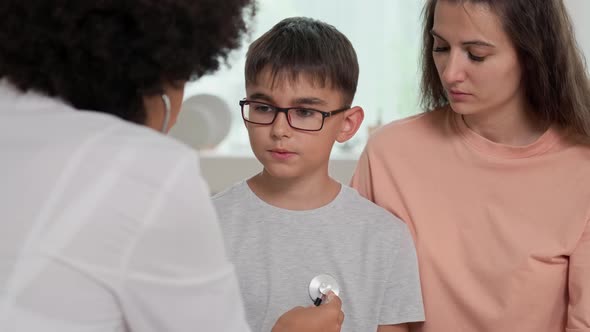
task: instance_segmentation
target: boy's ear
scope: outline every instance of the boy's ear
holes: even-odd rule
[[[362,108],[358,106],[356,106],[344,112],[344,118],[342,124],[341,129],[336,138],[336,142],[342,143],[347,141],[355,135],[362,123],[364,118],[364,112]]]

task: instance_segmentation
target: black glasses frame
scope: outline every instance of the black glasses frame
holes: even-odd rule
[[[321,131],[323,127],[326,118],[348,110],[352,107],[348,106],[337,110],[329,111],[322,111],[315,109],[311,108],[299,107],[293,107],[283,108],[266,103],[244,99],[241,99],[239,103],[243,120],[250,123],[261,125],[269,125],[273,123],[276,119],[277,115],[282,112],[285,116],[290,127],[298,130],[307,131]],[[322,121],[321,125],[319,129],[305,129],[293,126],[289,117],[288,111],[292,109],[296,109],[317,112],[322,115]],[[245,118],[244,113],[244,106],[251,103],[255,103],[267,106],[275,111],[272,121],[263,123],[251,121]]]

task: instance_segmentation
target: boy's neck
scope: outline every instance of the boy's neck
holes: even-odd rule
[[[248,186],[259,198],[267,203],[276,207],[291,210],[310,210],[319,208],[326,205],[335,199],[341,189],[341,185],[327,174],[289,179],[276,178],[264,171],[247,180]]]

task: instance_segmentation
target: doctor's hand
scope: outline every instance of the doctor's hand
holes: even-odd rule
[[[300,307],[296,307],[287,312],[280,317],[273,328],[272,332],[335,332],[340,332],[344,318],[344,314],[341,309],[342,303],[339,297],[331,291],[320,306]]]

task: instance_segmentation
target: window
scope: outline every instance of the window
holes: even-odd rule
[[[405,0],[401,1],[383,0],[354,1],[350,0],[260,0],[257,14],[254,20],[249,38],[245,39],[243,47],[231,54],[228,60],[230,68],[224,67],[213,75],[208,76],[187,85],[186,96],[202,93],[214,94],[223,99],[231,107],[233,119],[230,132],[224,141],[216,147],[215,153],[235,155],[251,155],[246,132],[240,116],[239,100],[245,96],[243,72],[247,45],[282,19],[294,16],[305,16],[315,18],[333,25],[348,37],[355,48],[359,60],[360,72],[357,92],[353,104],[361,106],[365,109],[365,119],[363,125],[355,137],[347,143],[335,145],[333,156],[337,157],[356,158],[365,144],[369,129],[374,126],[414,114],[419,111],[418,106],[419,79],[418,75],[419,51],[421,42],[420,19],[423,0]]]

